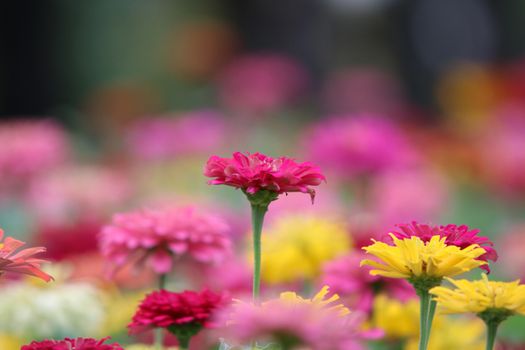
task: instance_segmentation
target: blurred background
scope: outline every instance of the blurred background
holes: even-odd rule
[[[234,151],[261,152],[274,156],[284,155],[320,165],[329,181],[318,189],[315,205],[296,193],[272,205],[268,220],[269,230],[283,218],[299,215],[333,220],[339,224],[355,249],[394,228],[395,224],[416,220],[422,222],[467,224],[493,239],[501,257],[493,269],[495,276],[506,280],[525,278],[525,79],[525,2],[505,0],[284,0],[277,3],[263,0],[150,0],[32,1],[2,1],[0,11],[0,225],[8,235],[48,248],[48,254],[64,284],[81,283],[86,290],[58,290],[69,298],[84,294],[96,307],[84,324],[64,331],[65,325],[33,304],[17,319],[10,307],[27,303],[15,288],[28,281],[8,281],[0,296],[0,341],[2,350],[33,338],[99,334],[102,327],[117,339],[129,342],[125,328],[134,306],[151,279],[138,280],[125,274],[111,283],[102,277],[104,260],[98,251],[97,233],[118,212],[169,204],[193,204],[222,214],[228,221],[240,266],[248,264],[244,254],[249,218],[246,203],[238,191],[208,186],[201,170],[210,154],[228,156]],[[323,278],[322,265],[347,250],[316,261],[315,273],[282,277],[268,276],[266,282],[278,291],[293,283],[317,285]],[[223,290],[249,290],[249,275],[242,271],[237,279],[214,282],[181,278],[172,283],[177,287],[208,285]],[[502,332],[507,341],[520,342],[522,321],[510,320]],[[54,326],[38,329],[37,314]],[[46,288],[40,298],[61,299]],[[121,300],[123,294],[129,299],[118,305],[107,300]],[[108,321],[108,315],[121,315],[119,320]],[[108,304],[122,309],[108,312]],[[69,311],[73,320],[78,310]]]

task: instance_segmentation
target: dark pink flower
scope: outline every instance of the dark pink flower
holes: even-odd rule
[[[190,325],[199,328],[213,326],[212,317],[217,310],[224,304],[224,297],[208,290],[204,290],[200,292],[190,291],[186,291],[179,293],[172,292],[165,290],[160,290],[148,294],[140,304],[128,327],[131,333],[138,332],[152,328],[167,328],[171,331],[177,327],[182,327]]]
[[[223,184],[239,188],[249,194],[254,194],[261,190],[265,190],[277,193],[297,192],[308,193],[314,198],[315,192],[311,187],[319,185],[325,178],[319,168],[308,162],[298,163],[292,159],[284,157],[272,158],[261,153],[247,154],[236,152],[232,158],[223,158],[216,156],[210,157],[204,169],[204,175],[213,179],[208,184],[217,185]]]
[[[62,340],[52,340],[34,341],[27,345],[22,346],[20,350],[124,350],[118,343],[108,344],[104,344],[109,337],[99,340],[88,338],[75,338],[77,339],[66,338]]]
[[[330,290],[340,296],[347,306],[354,310],[359,310],[367,313],[371,311],[373,304],[374,296],[380,292],[385,292],[401,300],[407,300],[416,296],[412,287],[406,280],[398,279],[393,279],[370,275],[368,267],[360,267],[360,262],[366,257],[365,254],[359,251],[355,251],[346,256],[340,257],[329,262],[324,265],[321,284],[330,286]]]
[[[203,263],[213,263],[223,260],[230,250],[231,242],[228,236],[229,226],[218,216],[199,211],[191,206],[186,207],[172,207],[156,210],[144,210],[114,215],[112,223],[103,228],[100,237],[100,245],[102,254],[118,267],[123,265],[127,262],[136,261],[148,263],[156,273],[162,274],[170,272],[175,258],[186,258]]]
[[[416,236],[425,242],[430,241],[431,237],[437,235],[441,237],[446,237],[445,243],[448,245],[454,245],[463,249],[473,244],[477,244],[487,252],[478,258],[478,260],[488,261],[489,260],[496,261],[498,257],[497,253],[488,237],[478,236],[480,229],[471,229],[466,225],[461,225],[459,226],[452,224],[437,226],[433,226],[425,224],[420,224],[414,221],[410,224],[400,224],[396,226],[401,230],[392,232],[394,236],[400,239]],[[479,267],[490,273],[490,269],[487,264]]]
[[[11,237],[6,237],[4,241],[0,243],[0,275],[5,272],[10,272],[29,275],[39,278],[47,282],[53,279],[52,277],[40,269],[40,264],[48,261],[40,259],[32,257],[35,255],[46,251],[45,247],[38,247],[23,249],[15,252],[20,248],[26,244]],[[0,228],[0,241],[2,240],[4,233]]]

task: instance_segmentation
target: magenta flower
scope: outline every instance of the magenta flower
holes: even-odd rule
[[[211,110],[197,110],[177,116],[162,116],[144,119],[138,121],[133,124],[129,132],[128,141],[132,153],[139,158],[148,160],[167,159],[183,155],[207,153],[223,145],[226,138],[226,127],[223,116],[218,113]],[[194,135],[199,135],[198,139]]]
[[[224,302],[223,296],[208,290],[204,290],[200,292],[190,291],[186,291],[179,293],[172,292],[165,290],[159,290],[148,294],[139,306],[128,327],[132,333],[139,332],[149,328],[167,328],[181,326],[190,324],[197,325],[201,327],[213,327],[212,316]]]
[[[400,300],[407,300],[416,296],[412,287],[407,281],[400,279],[393,279],[369,275],[370,267],[360,267],[360,262],[367,257],[363,252],[355,251],[346,256],[340,257],[325,264],[323,268],[322,280],[321,284],[330,286],[330,290],[340,296],[345,303],[352,309],[359,310],[368,313],[372,310],[374,296],[380,292],[384,292]]]
[[[425,224],[420,224],[414,221],[410,224],[400,224],[396,226],[401,230],[392,232],[394,236],[400,239],[409,238],[412,236],[416,236],[425,242],[430,241],[431,237],[437,235],[441,237],[446,237],[445,243],[448,245],[454,245],[463,249],[473,244],[477,244],[487,252],[478,258],[478,260],[488,261],[489,260],[496,261],[498,257],[497,253],[488,237],[478,236],[480,229],[471,229],[466,225],[462,225],[458,226],[453,224],[438,226],[432,226]],[[487,264],[479,267],[490,273],[490,269]]]
[[[23,249],[16,252],[18,249],[25,245],[25,243],[10,237],[6,237],[4,241],[0,243],[0,276],[5,272],[9,272],[28,275],[37,277],[47,282],[53,279],[52,277],[40,269],[40,265],[48,261],[32,257],[35,255],[46,251],[45,247],[38,247]],[[0,228],[0,241],[2,240],[4,233]]]
[[[306,137],[305,144],[309,157],[322,166],[339,173],[341,177],[350,178],[369,175],[414,163],[417,159],[416,152],[411,148],[405,135],[392,121],[371,115],[345,115],[341,117],[336,117],[319,122]]]
[[[315,191],[310,187],[319,185],[325,178],[319,168],[308,162],[298,163],[292,159],[284,157],[274,158],[269,157],[260,153],[246,154],[235,152],[232,158],[223,158],[216,156],[210,157],[205,167],[204,172],[206,177],[215,178],[208,183],[214,185],[218,185],[223,184],[242,189],[248,194],[253,195],[262,190],[265,190],[279,194],[290,192],[296,192],[309,193],[313,199],[315,195]]]
[[[114,215],[112,223],[103,228],[100,237],[100,247],[102,254],[118,267],[122,266],[127,262],[147,262],[157,274],[166,274],[172,270],[174,260],[183,258],[202,263],[213,263],[223,260],[230,250],[231,242],[228,236],[229,226],[218,216],[198,211],[193,207],[178,207],[156,210],[144,210]]]
[[[118,343],[108,344],[104,344],[109,337],[99,340],[94,339],[90,338],[75,338],[77,339],[66,338],[62,340],[52,340],[34,341],[27,345],[22,346],[20,350],[124,350]]]

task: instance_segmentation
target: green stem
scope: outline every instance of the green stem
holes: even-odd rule
[[[178,337],[178,341],[179,345],[178,349],[181,350],[187,350],[189,349],[189,345],[191,338],[192,337]]]
[[[496,338],[497,331],[498,329],[499,323],[494,322],[485,323],[487,324],[487,335],[486,350],[493,350]]]
[[[252,222],[253,240],[254,262],[253,285],[253,301],[256,302],[258,301],[260,294],[260,286],[261,264],[261,240],[262,228],[265,214],[268,208],[268,205],[259,205],[251,204],[252,214]]]
[[[425,346],[428,347],[429,340],[431,332],[431,329],[433,321],[437,304],[438,303],[434,300],[433,300],[431,296],[429,296],[429,308],[427,320],[426,340],[426,342]]]
[[[419,293],[420,301],[420,330],[419,345],[418,350],[427,350],[428,328],[427,326],[428,322],[428,318],[430,303],[429,305],[430,297],[428,291],[422,291]]]
[[[164,347],[164,335],[163,328],[157,328],[154,335],[155,341],[155,347],[159,349],[163,349]],[[165,274],[160,274],[159,277],[158,282],[158,286],[159,290],[161,290],[165,289],[166,283],[166,279],[167,275]]]

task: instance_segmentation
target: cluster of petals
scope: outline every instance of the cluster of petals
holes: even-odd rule
[[[375,174],[405,165],[411,164],[417,160],[415,152],[410,146],[403,132],[392,122],[386,119],[371,115],[346,115],[330,118],[319,123],[306,137],[306,148],[311,159],[322,166],[337,172],[343,177],[348,178],[370,174]]]
[[[363,319],[361,314],[357,313],[348,314],[348,309],[332,304],[338,298],[323,299],[328,290],[326,287],[314,299],[304,299],[291,292],[281,294],[280,298],[271,300],[259,305],[243,303],[235,305],[233,310],[228,311],[226,318],[229,324],[227,331],[227,337],[237,343],[245,344],[255,340],[260,344],[272,343],[287,346],[291,349],[358,350],[365,350],[364,340],[370,337],[376,337],[383,334],[375,332],[362,332],[362,325]]]
[[[154,210],[144,210],[114,215],[112,223],[102,229],[100,237],[100,246],[102,254],[118,267],[130,262],[145,262],[152,267],[155,272],[161,274],[170,272],[175,258],[187,258],[202,263],[213,263],[223,260],[230,250],[231,242],[228,236],[229,227],[223,219],[215,215],[199,211],[193,205],[183,207],[171,207]]]
[[[341,296],[348,305],[353,309],[365,312],[371,312],[377,291],[385,292],[399,300],[407,300],[415,296],[412,286],[404,280],[383,278],[379,276],[371,275],[368,268],[364,268],[360,267],[360,261],[366,258],[365,254],[359,251],[355,251],[326,263],[323,267],[322,279],[322,283],[330,286],[331,290]]]
[[[104,344],[110,337],[99,340],[90,338],[77,338],[73,339],[69,338],[66,338],[62,340],[52,340],[34,341],[27,345],[22,346],[20,350],[125,350],[118,343],[108,344]]]
[[[1,243],[4,233],[0,228],[0,275],[5,272],[9,272],[34,276],[48,282],[53,279],[52,277],[40,269],[41,264],[47,262],[46,260],[35,258],[35,255],[46,251],[45,247],[35,247],[18,250],[26,243],[7,236]]]
[[[254,194],[261,190],[265,190],[277,193],[297,192],[308,193],[313,197],[315,193],[311,186],[317,186],[326,179],[318,167],[309,162],[297,163],[292,159],[285,157],[273,158],[260,153],[246,154],[239,152],[235,152],[231,158],[224,158],[217,156],[211,156],[206,165],[204,171],[204,175],[214,179],[209,181],[209,184],[216,185],[227,185],[242,189],[249,194]]]
[[[463,248],[445,243],[446,237],[434,236],[427,242],[414,235],[409,238],[399,239],[390,233],[393,242],[393,246],[373,239],[374,244],[361,248],[368,253],[375,256],[379,261],[368,259],[362,260],[361,265],[367,265],[373,267],[369,274],[395,278],[401,278],[408,279],[413,277],[426,276],[441,278],[454,276],[469,271],[487,263],[478,259],[481,255],[485,254],[485,250],[476,244]]]
[[[433,226],[425,224],[420,224],[415,221],[409,224],[401,224],[397,225],[400,231],[391,232],[394,236],[400,239],[409,238],[413,236],[418,237],[425,242],[429,242],[433,236],[439,236],[445,238],[445,243],[448,245],[452,245],[463,249],[475,244],[479,245],[486,252],[477,259],[485,261],[491,260],[496,261],[498,257],[497,253],[488,237],[478,236],[480,229],[471,229],[466,225],[456,225],[452,224],[437,226]],[[491,272],[487,263],[486,265],[479,266],[486,271]]]
[[[154,291],[146,296],[139,306],[128,327],[131,333],[139,332],[151,328],[164,328],[188,325],[195,325],[203,327],[213,327],[212,318],[215,312],[224,305],[225,301],[224,296],[205,289],[201,292],[191,291],[186,291],[179,293],[172,292],[165,290]]]
[[[485,311],[493,309],[507,310],[513,313],[517,313],[525,315],[525,285],[520,284],[519,280],[511,282],[489,281],[486,275],[482,273],[482,279],[473,281],[446,279],[456,287],[452,289],[445,287],[434,287],[429,292],[434,295],[443,312],[448,313],[474,313],[478,314]]]
[[[199,154],[211,151],[224,144],[226,127],[221,115],[211,110],[201,110],[183,114],[179,116],[160,116],[152,118],[147,118],[139,120],[133,124],[129,132],[128,141],[132,154],[141,159],[151,160],[164,159],[191,154]],[[194,136],[199,134],[199,138]]]

